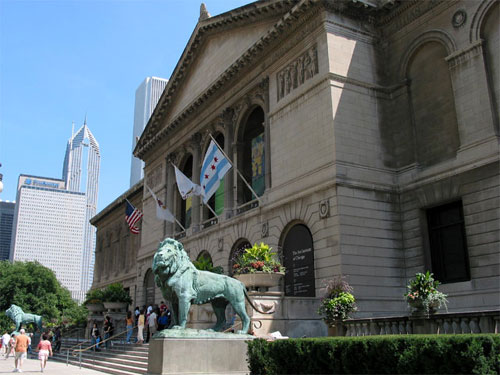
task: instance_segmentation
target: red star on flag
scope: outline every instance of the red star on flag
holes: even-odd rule
[[[214,170],[216,169],[215,165],[211,165],[211,169]]]
[[[206,173],[205,175],[205,179],[208,179],[209,177]]]
[[[216,157],[214,157],[214,161],[217,162],[218,160],[218,158]]]

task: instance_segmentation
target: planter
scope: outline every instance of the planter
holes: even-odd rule
[[[86,307],[89,311],[89,312],[96,313],[103,312],[105,309],[104,305],[101,303],[94,303],[90,304],[87,304]]]
[[[282,278],[284,277],[284,273],[277,273],[279,272],[270,273],[258,271],[259,272],[244,274],[240,274],[234,275],[234,278],[242,282],[248,289],[263,288],[269,288],[279,286]]]
[[[439,302],[436,301],[431,303],[429,306],[429,310],[428,315],[425,311],[423,304],[421,300],[414,300],[416,301],[408,302],[408,305],[415,310],[412,313],[413,316],[424,316],[431,315],[435,314],[437,309],[439,306]]]
[[[343,321],[339,321],[334,324],[335,325],[329,326],[328,327],[328,336],[345,336],[345,327],[342,322]]]
[[[123,311],[127,308],[128,304],[127,302],[103,302],[104,308],[108,310],[109,311]]]

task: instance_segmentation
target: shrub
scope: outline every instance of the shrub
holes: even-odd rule
[[[337,337],[279,340],[270,342],[260,339],[248,341],[248,360],[251,374],[269,375],[274,374],[425,374],[450,374],[454,373],[469,374],[488,374],[499,373],[498,358],[500,351],[500,336],[492,334],[477,334],[473,335],[417,335],[393,336]]]
[[[123,287],[121,283],[113,283],[104,288],[103,293],[103,302],[125,302],[129,304],[132,303],[132,299],[130,298],[129,294]]]
[[[83,305],[103,303],[104,294],[102,290],[100,289],[93,289],[91,290],[87,291],[85,301],[82,303],[85,304]]]
[[[285,268],[274,257],[277,253],[272,252],[272,248],[268,245],[262,242],[259,244],[255,243],[252,247],[245,250],[235,261],[233,268],[233,275],[241,274],[254,273],[258,271],[268,273],[281,272],[281,273],[285,272]]]
[[[421,273],[416,273],[415,278],[411,280],[407,286],[407,292],[404,296],[410,307],[417,311],[422,311],[427,315],[435,311],[434,310],[443,306],[447,309],[447,295],[437,290],[440,283],[433,278],[433,274],[428,271],[425,274]]]

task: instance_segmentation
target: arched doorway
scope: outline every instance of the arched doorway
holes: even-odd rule
[[[302,224],[294,224],[288,231],[283,242],[283,251],[284,265],[286,269],[285,278],[285,296],[310,297],[315,297],[315,279],[313,239],[308,227]]]
[[[154,277],[153,273],[151,269],[148,269],[145,276],[144,281],[144,288],[145,304],[146,306],[153,305],[155,301],[155,286]]]

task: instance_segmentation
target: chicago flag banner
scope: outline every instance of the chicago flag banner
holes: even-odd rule
[[[207,150],[202,166],[200,177],[200,181],[203,198],[205,205],[211,197],[216,191],[220,184],[220,182],[232,166],[228,159],[224,156],[222,152],[213,140],[212,140]]]
[[[181,195],[184,200],[193,195],[202,195],[202,192],[200,186],[194,183],[187,177],[174,165],[178,189]]]

